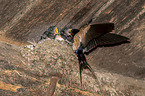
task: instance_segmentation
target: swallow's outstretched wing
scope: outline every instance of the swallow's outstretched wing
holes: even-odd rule
[[[119,35],[111,33],[108,33],[98,38],[95,38],[91,40],[88,44],[85,49],[85,53],[89,53],[90,52],[97,47],[100,47],[105,46],[103,47],[114,46],[119,45],[125,43],[129,43],[129,38]]]
[[[77,34],[76,33],[74,37],[73,50],[77,50],[79,48],[80,44],[81,41],[84,49],[85,48],[91,40],[95,38],[100,38],[98,37],[102,36],[107,33],[112,32],[110,31],[114,30],[114,23],[104,23],[100,24],[88,25],[85,25],[81,27],[79,32]]]
[[[90,27],[87,31],[84,37],[83,38],[82,42],[84,47],[86,47],[91,40],[95,38],[100,38],[98,37],[102,36],[107,33],[112,32],[113,29],[114,31],[114,23],[104,23],[100,24],[88,25],[88,27]],[[82,28],[79,30],[84,32],[85,30],[86,29],[83,30]]]

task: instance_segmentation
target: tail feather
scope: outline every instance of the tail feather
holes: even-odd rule
[[[96,79],[99,84],[100,86],[101,84],[101,83],[99,79],[95,74],[93,70],[89,64],[87,62],[84,54],[82,50],[79,50],[77,53],[77,55],[79,62],[80,76],[80,81],[82,86],[82,73],[83,69],[89,69],[95,79],[95,81]]]

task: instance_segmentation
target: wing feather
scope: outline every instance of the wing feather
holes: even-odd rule
[[[95,38],[97,38],[103,35],[112,31],[113,29],[114,31],[114,23],[101,23],[103,24],[98,24],[90,25],[90,28],[87,32],[85,36],[85,39],[81,41],[83,41],[83,46],[86,47],[89,42],[90,41]]]
[[[94,49],[95,48],[101,46],[111,46],[115,45],[113,46],[124,43],[129,42],[129,38],[119,35],[111,33],[108,33],[98,38],[95,38],[89,42],[85,49],[86,54],[87,53]]]

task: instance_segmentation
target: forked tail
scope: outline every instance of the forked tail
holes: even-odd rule
[[[83,52],[83,50],[77,50],[77,55],[79,62],[80,76],[80,81],[82,86],[82,73],[83,69],[89,69],[91,72],[93,76],[97,81],[99,84],[100,86],[101,84],[101,83],[98,77],[98,76],[95,75],[93,70],[89,64],[87,63],[86,58]]]

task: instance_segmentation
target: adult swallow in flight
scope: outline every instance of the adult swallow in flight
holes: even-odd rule
[[[115,34],[109,32],[112,32],[114,29],[114,23],[103,23],[99,24],[87,24],[81,27],[79,31],[74,31],[77,29],[69,29],[69,33],[73,38],[73,49],[74,51],[77,55],[79,61],[80,77],[80,81],[82,86],[82,78],[81,74],[84,68],[85,69],[89,69],[92,73],[94,77],[94,78],[98,80],[99,84],[101,84],[101,83],[98,78],[98,77],[95,76],[94,72],[89,64],[87,63],[84,53],[88,53],[92,51],[95,48],[101,46],[109,45],[120,44],[124,42],[128,42],[129,40],[129,38]],[[85,52],[83,51],[84,49],[85,51]]]

